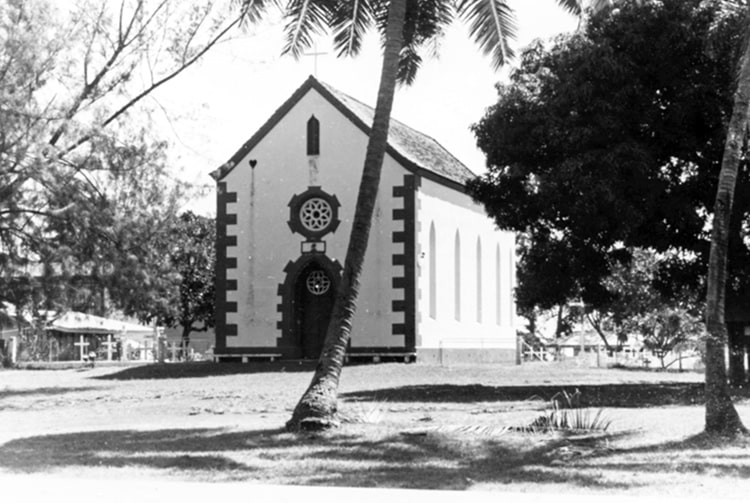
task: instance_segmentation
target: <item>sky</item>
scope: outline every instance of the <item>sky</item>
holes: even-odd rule
[[[155,95],[153,99],[163,113],[159,122],[165,136],[172,144],[172,159],[179,177],[188,182],[207,185],[205,196],[192,199],[190,209],[208,215],[215,214],[214,184],[209,174],[232,156],[306,79],[310,75],[371,106],[375,103],[381,64],[380,45],[376,35],[369,37],[357,58],[336,59],[328,39],[321,38],[316,51],[328,54],[294,59],[290,56],[281,56],[283,21],[278,16],[270,21],[240,32],[211,50],[198,65],[185,72]],[[483,55],[469,38],[467,28],[460,22],[450,27],[441,43],[438,59],[426,58],[414,84],[397,90],[392,113],[392,117],[434,138],[474,172],[480,174],[485,170],[484,156],[477,148],[470,128],[497,99],[495,83],[506,80],[512,64],[498,71],[494,70],[489,57]],[[576,28],[577,20],[560,8],[554,0],[509,0],[517,15],[519,31],[515,46],[517,51],[537,38],[547,38]]]

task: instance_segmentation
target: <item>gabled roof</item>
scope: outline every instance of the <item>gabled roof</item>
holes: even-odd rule
[[[391,119],[387,153],[409,170],[461,190],[469,179],[476,175],[434,139],[409,127],[395,119]],[[249,140],[225,163],[210,175],[218,181],[225,177],[273,128],[304,95],[313,88],[318,92],[366,134],[369,135],[374,113],[373,109],[357,100],[310,76]]]

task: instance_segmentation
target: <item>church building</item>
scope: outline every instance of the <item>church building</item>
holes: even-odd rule
[[[217,182],[216,361],[291,358],[315,359],[319,356],[345,256],[373,113],[373,109],[310,76],[226,163],[211,174]],[[515,275],[515,235],[501,230],[466,193],[464,183],[475,175],[435,140],[399,122],[392,120],[348,354],[349,358],[388,359],[435,362],[516,362],[515,305],[513,294]]]

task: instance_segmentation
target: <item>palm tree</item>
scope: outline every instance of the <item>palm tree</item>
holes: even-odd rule
[[[724,355],[724,351],[727,341],[727,329],[725,321],[725,308],[728,245],[734,193],[744,143],[747,138],[750,115],[750,26],[750,7],[743,1],[725,3],[725,8],[745,8],[746,27],[740,59],[732,112],[728,125],[714,209],[707,287],[706,322],[707,328],[705,386],[706,401],[705,432],[731,435],[746,431],[729,396]]]
[[[727,134],[714,207],[708,272],[705,316],[707,330],[705,364],[705,389],[706,403],[704,432],[713,434],[730,435],[746,431],[732,402],[729,392],[724,352],[727,342],[727,328],[725,320],[725,307],[730,220],[736,183],[744,142],[747,138],[750,125],[750,5],[747,0],[717,0],[716,5],[726,13],[744,13],[746,29],[742,44],[738,66],[737,87],[735,91],[732,114],[727,125]],[[623,0],[592,0],[592,10],[597,11],[612,7]]]
[[[513,56],[507,42],[515,36],[514,14],[506,0],[290,0],[286,7],[286,45],[283,52],[298,56],[311,46],[316,35],[329,29],[334,33],[334,44],[339,56],[355,56],[360,50],[365,33],[375,25],[385,40],[381,76],[372,127],[370,133],[340,288],[337,293],[322,352],[310,385],[299,401],[287,426],[289,430],[326,428],[335,424],[339,380],[350,335],[360,284],[360,277],[364,261],[387,141],[392,105],[397,82],[407,84],[413,81],[421,61],[419,50],[425,43],[438,37],[456,15],[468,22],[471,36],[486,54],[491,54],[494,65],[499,68]],[[556,0],[561,6],[574,13],[581,13],[581,0]]]

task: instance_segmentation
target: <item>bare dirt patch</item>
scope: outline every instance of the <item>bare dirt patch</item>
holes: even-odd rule
[[[486,365],[453,367],[393,364],[347,366],[341,384],[343,427],[321,435],[295,435],[283,431],[283,425],[310,378],[311,364],[280,362],[272,364],[175,364],[87,369],[0,371],[0,474],[50,474],[72,477],[208,481],[246,481],[275,484],[548,492],[579,492],[741,498],[750,490],[750,440],[726,441],[701,437],[704,409],[700,374],[592,369],[546,364],[503,367]],[[510,428],[528,424],[549,406],[548,399],[562,390],[580,390],[582,406],[599,409],[613,422],[608,431],[589,434],[523,433]],[[750,401],[746,390],[736,390],[735,399],[745,424],[750,426]]]

